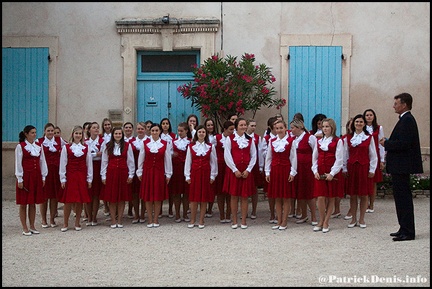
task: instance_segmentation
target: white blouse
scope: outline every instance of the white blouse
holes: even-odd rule
[[[135,173],[135,162],[133,153],[132,146],[128,145],[127,156],[128,178],[133,178]],[[109,158],[108,152],[105,145],[102,152],[101,172],[100,172],[102,181],[106,180],[107,166],[108,168]],[[119,144],[117,143],[116,142],[113,150],[113,154],[117,156],[121,155],[120,148]]]
[[[329,173],[333,176],[334,176],[338,173],[339,173],[343,166],[344,152],[343,143],[342,139],[339,139],[337,143],[335,155],[335,161]],[[318,171],[318,156],[319,152],[318,149],[318,145],[313,149],[312,162],[312,168],[311,168],[314,174],[319,172]],[[327,145],[324,147],[328,149],[328,145],[334,137],[327,137],[323,136],[318,142],[321,146],[321,149],[323,149],[322,144]]]
[[[37,154],[38,157],[40,153],[40,158],[39,162],[41,170],[42,178],[42,180],[45,180],[48,173],[48,169],[43,149],[37,145],[33,143],[32,144],[25,140],[26,145],[25,148],[28,152],[30,150],[35,154],[39,151],[39,154]],[[23,181],[23,175],[24,173],[22,164],[23,154],[22,148],[20,144],[19,143],[16,147],[15,152],[15,173],[18,183],[22,183]],[[39,150],[36,150],[38,149],[33,147],[35,146],[39,147]],[[32,148],[28,147],[31,146]],[[29,150],[26,149],[28,148]]]
[[[65,145],[62,149],[60,157],[60,164],[59,171],[60,179],[61,183],[65,183],[67,182],[66,173],[66,167],[68,162],[68,158],[67,149]],[[86,156],[87,174],[87,182],[92,182],[93,178],[93,166],[92,157],[90,152],[88,152]],[[71,146],[71,150],[77,158],[77,155],[81,156],[85,153],[82,151],[86,147],[80,144],[73,143]]]
[[[167,147],[165,151],[164,158],[164,162],[165,176],[170,179],[173,173],[172,160],[172,153],[171,153],[173,150],[172,146],[172,142],[167,142]],[[141,177],[143,173],[143,166],[145,158],[145,149],[141,149],[138,158],[138,167],[136,171],[136,176]],[[163,147],[163,143],[162,143],[159,138],[156,142],[152,138],[148,145],[147,146],[152,150],[156,152],[153,153],[157,153],[159,148]],[[157,151],[154,149],[157,148]]]
[[[233,158],[231,152],[231,138],[227,137],[224,144],[225,147],[224,152],[224,157],[226,165],[231,169],[233,173],[237,171],[239,171],[238,170],[233,160]],[[249,164],[246,170],[250,173],[252,170],[256,162],[257,154],[256,147],[253,143],[253,139],[250,148],[250,154],[251,158],[250,159]],[[235,142],[236,140],[240,147],[240,145],[239,140],[244,146],[244,141],[239,135],[238,137],[237,131],[233,133],[237,135],[233,138]],[[236,139],[237,136],[237,140]]]
[[[206,155],[209,150],[211,149],[210,156],[210,166],[211,168],[210,179],[214,181],[218,173],[217,155],[216,152],[215,146],[197,142],[196,144],[192,146],[192,149],[200,156]],[[190,149],[190,145],[187,149],[186,158],[185,162],[184,173],[186,181],[190,180],[191,169],[192,163],[192,155]]]
[[[269,146],[269,148],[266,155],[264,171],[266,176],[270,176],[272,157],[272,146],[275,150],[275,152],[281,152],[285,151],[285,147],[289,144],[288,139],[289,135],[287,133],[282,139],[277,136],[276,140],[272,141],[270,141]],[[289,158],[291,163],[290,175],[295,176],[297,173],[297,153],[295,145],[293,143],[290,150],[290,154]]]

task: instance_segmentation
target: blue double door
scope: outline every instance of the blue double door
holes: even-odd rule
[[[182,122],[186,122],[187,117],[191,114],[196,114],[199,118],[199,112],[196,108],[192,107],[191,102],[183,97],[177,90],[178,87],[190,81],[190,79],[186,79],[184,80],[142,80],[138,81],[137,114],[137,121],[143,121],[150,120],[159,123],[161,119],[167,117],[171,123],[173,132],[177,133],[177,125]]]
[[[172,126],[172,131],[176,133],[178,124],[182,122],[186,122],[187,118],[191,113],[200,116],[200,111],[195,108],[190,100],[184,98],[178,91],[178,87],[194,80],[193,79],[192,65],[199,65],[199,51],[185,51],[183,52],[138,52],[137,93],[137,121],[145,121],[149,120],[159,123],[164,118],[169,118]]]

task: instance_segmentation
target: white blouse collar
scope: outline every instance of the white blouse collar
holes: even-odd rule
[[[150,141],[147,145],[147,146],[150,150],[151,153],[158,153],[158,151],[163,145],[160,138],[158,140],[154,141],[152,137],[150,137]]]
[[[186,137],[182,138],[179,138],[174,141],[175,144],[178,149],[182,151],[186,151],[187,146],[190,142],[190,140]]]
[[[362,131],[360,134],[358,134],[354,132],[354,134],[350,141],[352,146],[355,147],[360,144],[369,137]]]
[[[324,151],[328,151],[328,146],[331,142],[333,138],[333,136],[328,137],[324,136],[318,140],[319,145],[320,143],[320,148]]]
[[[147,137],[144,137],[141,139],[137,137],[136,138],[133,142],[132,142],[135,147],[137,150],[141,150],[142,146],[143,148],[143,143],[146,138]]]
[[[70,148],[73,153],[76,156],[74,157],[79,157],[83,155],[84,154],[83,150],[85,149],[85,145],[84,147],[81,143],[72,143]]]
[[[38,157],[40,155],[41,151],[41,147],[37,145],[36,144],[35,142],[31,143],[26,140],[25,139],[26,146],[23,148],[25,149],[29,152],[31,156]]]
[[[236,141],[240,149],[243,149],[247,147],[248,145],[248,140],[246,138],[245,134],[244,134],[241,136],[238,135],[237,132],[234,132],[235,135],[234,140],[235,141]]]
[[[195,145],[192,146],[192,149],[196,152],[197,156],[202,156],[206,155],[206,154],[211,147],[211,146],[205,143],[206,142],[201,143],[197,141]]]
[[[54,137],[53,136],[51,140],[49,139],[48,139],[45,135],[44,140],[42,144],[46,147],[49,147],[49,151],[53,152],[57,152],[57,149],[53,146],[57,145],[57,144]]]
[[[285,148],[288,143],[287,139],[288,137],[288,135],[286,135],[282,138],[278,138],[280,137],[278,135],[275,140],[272,143],[272,144],[274,148],[275,152],[284,152],[285,150]]]

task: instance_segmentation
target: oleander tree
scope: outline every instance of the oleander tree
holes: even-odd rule
[[[201,113],[205,117],[213,118],[220,128],[231,114],[244,115],[247,111],[252,113],[252,117],[255,117],[256,112],[263,107],[274,107],[278,110],[286,104],[286,99],[282,98],[273,98],[276,93],[275,89],[272,85],[276,80],[268,66],[264,64],[254,64],[255,60],[254,54],[244,53],[239,62],[235,56],[228,55],[224,58],[215,55],[205,60],[202,66],[193,65],[194,81],[180,86],[177,89],[185,99],[190,99],[192,103]]]

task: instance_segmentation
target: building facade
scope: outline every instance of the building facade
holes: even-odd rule
[[[36,125],[39,138],[43,133],[43,123],[51,122],[61,127],[63,138],[67,140],[74,125],[81,125],[86,121],[101,121],[108,116],[118,125],[128,121],[135,123],[149,119],[158,122],[165,116],[173,120],[173,128],[190,113],[199,113],[177,94],[176,88],[181,84],[193,80],[185,64],[189,60],[199,64],[211,56],[254,54],[258,63],[264,63],[271,67],[276,80],[277,98],[284,98],[289,102],[282,109],[262,108],[256,115],[258,133],[265,131],[268,117],[280,112],[288,123],[295,112],[303,112],[307,128],[311,129],[311,119],[315,113],[324,113],[337,121],[342,134],[347,119],[371,107],[377,113],[378,121],[384,128],[385,135],[389,136],[398,118],[392,107],[394,95],[407,91],[414,96],[413,113],[419,125],[425,172],[430,172],[430,2],[407,3],[335,2],[314,3],[302,2],[117,2],[50,3],[46,2],[2,2],[2,36],[3,60],[2,135],[3,177],[14,176],[14,152],[20,130],[27,124]],[[25,90],[19,90],[25,81]]]

